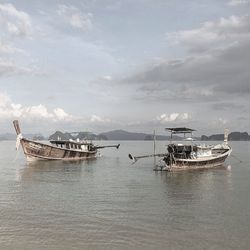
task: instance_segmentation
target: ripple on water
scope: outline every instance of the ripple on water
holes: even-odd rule
[[[231,172],[224,168],[202,171],[195,171],[175,173],[156,173],[152,171],[152,164],[150,160],[141,161],[131,167],[127,156],[128,152],[136,151],[139,153],[152,152],[152,146],[150,142],[127,142],[117,151],[105,151],[104,156],[96,160],[74,164],[58,162],[46,162],[30,165],[26,165],[21,153],[13,163],[14,143],[0,144],[0,149],[5,155],[0,158],[0,239],[1,249],[89,249],[217,249],[247,249],[250,243],[248,235],[250,228],[248,221],[250,217],[249,182],[250,177],[249,164],[236,165],[231,161]],[[240,150],[241,158],[248,159],[247,151],[242,152],[239,145],[234,144],[234,155]]]

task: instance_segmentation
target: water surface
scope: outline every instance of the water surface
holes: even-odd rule
[[[112,149],[104,149],[99,159],[75,163],[53,162],[42,162],[35,164],[26,164],[22,151],[16,154],[15,147],[15,142],[7,142],[1,141],[0,146],[0,249],[249,249],[250,245],[249,233],[250,229],[250,160],[249,156],[250,142],[231,142],[234,157],[229,158],[224,167],[207,170],[198,170],[175,173],[159,172],[153,172],[153,159],[144,159],[132,165],[126,154],[130,153],[139,154],[152,153],[153,146],[151,142],[121,142],[120,150]],[[158,151],[163,151],[165,142],[158,142],[157,147]],[[231,165],[231,171],[225,166]],[[241,163],[235,158],[241,158]]]

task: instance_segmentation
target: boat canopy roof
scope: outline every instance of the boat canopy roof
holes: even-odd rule
[[[64,145],[68,144],[83,145],[89,145],[93,143],[88,142],[80,142],[68,140],[50,140],[50,143],[55,144]]]
[[[185,134],[186,133],[192,133],[193,131],[197,131],[196,130],[184,127],[179,127],[175,128],[164,128],[169,131],[173,134],[177,134],[181,133],[179,134],[183,133]]]

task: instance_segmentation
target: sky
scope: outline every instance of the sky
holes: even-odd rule
[[[151,132],[155,129],[158,134],[164,134],[164,128],[181,126],[190,127],[197,130],[197,134],[223,133],[226,127],[230,131],[250,132],[250,0],[189,0],[73,0],[69,1],[37,0],[28,1],[22,0],[0,1],[0,133],[13,132],[12,120],[19,119],[23,132],[50,134],[57,130],[66,131],[89,131],[97,133],[118,129],[136,132]]]

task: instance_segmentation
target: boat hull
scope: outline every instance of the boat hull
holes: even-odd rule
[[[97,156],[97,150],[90,151],[86,151],[69,149],[61,148],[50,145],[48,145],[44,143],[36,142],[26,139],[21,139],[21,144],[27,161],[49,160],[59,160],[70,161],[74,160],[77,161],[92,158],[96,158]]]
[[[162,169],[162,170],[171,171],[177,171],[199,169],[205,169],[217,167],[223,165],[223,164],[228,156],[231,154],[232,149],[230,147],[227,151],[222,154],[205,158],[195,159],[175,159],[175,163],[173,165],[169,166],[168,165],[163,168]]]

